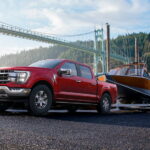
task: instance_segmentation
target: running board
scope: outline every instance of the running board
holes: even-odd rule
[[[56,101],[55,104],[62,104],[75,105],[97,105],[97,103],[93,103],[81,102],[74,102],[68,101],[70,102],[66,101]]]

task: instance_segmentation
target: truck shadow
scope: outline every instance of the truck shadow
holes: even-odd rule
[[[119,111],[111,112],[110,114],[106,115],[101,115],[96,112],[90,111],[83,112],[69,113],[65,111],[50,111],[48,115],[44,117],[40,117],[38,118],[49,120],[57,120],[73,122],[86,123],[90,123],[100,125],[100,124],[111,125],[123,126],[132,127],[137,127],[150,128],[150,112],[144,113],[137,111]],[[0,113],[0,116],[12,116],[27,117],[31,117],[27,111],[8,111],[4,113]]]
[[[114,125],[122,126],[133,127],[139,127],[150,128],[150,113],[146,112],[148,113],[136,112],[131,111],[129,112],[119,112],[115,113],[113,112],[107,115],[101,115],[95,112],[78,112],[70,114],[71,113],[49,113],[49,115],[45,118],[50,119],[60,120],[67,121],[78,122],[83,123],[81,122],[96,124]]]

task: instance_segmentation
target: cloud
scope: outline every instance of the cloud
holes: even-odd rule
[[[149,0],[113,0],[82,0],[84,1],[76,0],[72,1],[68,0],[50,0],[52,1],[46,0],[39,0],[36,4],[33,5],[33,1],[31,7],[32,5],[35,7],[26,10],[26,16],[27,16],[31,19],[37,19],[37,21],[39,21],[38,19],[43,19],[47,20],[48,24],[35,29],[36,31],[52,33],[53,34],[70,34],[88,30],[92,28],[96,25],[99,24],[99,25],[103,25],[107,22],[109,22],[116,33],[118,27],[118,32],[122,32],[123,33],[128,30],[129,31],[133,29],[138,32],[143,25],[150,23],[150,15],[149,17],[150,9],[150,4]]]
[[[0,9],[0,21],[10,24],[37,31],[52,34],[56,34],[60,35],[65,34],[75,34],[82,33],[94,30],[95,26],[99,25],[100,27],[104,27],[105,31],[105,23],[107,22],[110,24],[111,36],[115,36],[128,33],[135,32],[139,32],[141,31],[146,32],[150,32],[150,0],[35,0],[20,0],[22,1],[14,0],[6,0],[1,2]],[[33,46],[32,42],[24,41],[18,46],[23,48],[29,47],[36,47],[37,43],[36,42]],[[5,48],[10,49],[4,45],[8,45],[8,39],[1,38],[1,49]],[[17,47],[18,39],[9,42],[10,47]]]

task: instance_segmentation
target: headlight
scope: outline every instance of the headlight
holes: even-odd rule
[[[12,73],[10,73],[8,78],[10,82],[14,82],[22,84],[26,82],[30,76],[30,72],[28,71],[15,71]]]
[[[11,83],[12,82],[16,82],[16,78],[17,74],[14,72],[10,73],[9,72],[8,79]]]
[[[25,83],[28,79],[30,76],[30,72],[28,71],[18,71],[16,72],[17,74],[16,82],[19,83]]]

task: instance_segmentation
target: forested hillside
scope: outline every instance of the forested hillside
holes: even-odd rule
[[[5,56],[0,57],[0,66],[26,66],[36,61],[46,59],[50,59],[57,58],[61,55],[60,54],[68,50],[68,48],[64,47],[55,46],[51,47],[40,47],[36,49],[33,49],[26,51],[25,50],[20,52],[20,53],[4,55]]]
[[[150,34],[140,33],[136,34],[135,33],[131,34],[122,36],[118,36],[117,38],[111,40],[111,48],[112,52],[114,50],[118,51],[119,54],[121,52],[128,55],[132,57],[134,57],[134,47],[135,37],[136,37],[138,42],[138,46],[140,57],[142,57],[143,56],[145,52],[150,52]]]
[[[93,60],[93,55],[91,54],[87,54],[83,52],[77,51],[75,51],[69,48],[55,45],[56,46],[46,47],[40,47],[37,49],[33,49],[26,51],[22,51],[18,53],[14,54],[5,55],[0,57],[0,66],[25,66],[30,64],[36,61],[44,59],[60,58],[64,58],[69,59],[76,60],[80,62],[86,63],[92,66]],[[150,34],[142,33],[134,34],[136,33],[134,33],[132,34],[125,35],[121,36],[116,37],[118,38],[111,39],[111,51],[118,51],[116,52],[126,55],[127,53],[130,57],[134,57],[134,38],[136,37],[138,41],[138,47],[140,52],[140,56],[141,58],[145,58],[146,63],[147,62],[149,70],[150,70]],[[114,67],[121,64],[121,62],[118,62],[114,60],[111,60],[111,67]],[[89,45],[92,45],[93,47],[93,42],[91,41],[89,41]]]

